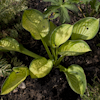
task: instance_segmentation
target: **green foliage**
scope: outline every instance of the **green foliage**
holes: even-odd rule
[[[18,57],[13,57],[12,59],[11,57],[11,62],[12,66],[16,67],[21,66],[25,66],[25,64],[22,64],[24,63],[17,58]]]
[[[92,0],[80,0],[81,3],[85,4],[90,2]]]
[[[91,5],[91,8],[97,12],[100,11],[99,9],[100,7],[100,1],[96,0],[91,0],[89,4]]]
[[[72,33],[73,27],[73,25],[67,24],[63,24],[58,27],[56,28],[55,29],[52,33],[51,38],[51,43],[54,48],[57,47],[58,47],[69,39]],[[61,33],[62,33],[62,34],[61,35]]]
[[[30,73],[31,78],[41,78],[47,75],[51,70],[53,66],[53,64],[52,60],[49,59],[48,61],[46,58],[42,57],[37,59],[36,59],[31,62],[29,67]]]
[[[2,21],[7,24],[11,19],[14,19],[14,16],[21,11],[25,10],[26,9],[27,9],[26,3],[27,4],[26,0],[0,0],[0,23]]]
[[[41,56],[39,56],[34,53],[30,51],[25,48],[20,44],[13,38],[9,37],[5,37],[7,38],[2,38],[0,41],[0,50],[3,50],[1,51],[5,50],[9,51],[7,50],[14,51],[15,51],[23,53],[32,57],[37,58]]]
[[[22,25],[25,29],[29,31],[33,37],[34,38],[37,40],[38,40],[44,37],[48,34],[49,29],[49,25],[48,20],[44,19],[44,17],[42,13],[34,9],[35,10],[30,9],[29,10],[25,10],[22,18]],[[28,22],[29,24],[30,25],[27,24]]]
[[[62,55],[63,56],[75,56],[83,54],[92,50],[90,48],[89,46],[85,41],[81,40],[68,40],[68,41],[61,45],[58,50],[58,54]]]
[[[99,100],[100,98],[100,81],[96,81],[99,79],[96,77],[92,80],[93,82],[93,84],[91,86],[88,82],[87,87],[85,94],[80,98],[83,100]]]
[[[3,55],[0,54],[0,77],[5,77],[9,75],[10,75],[11,71],[12,71],[11,66],[12,65],[7,63],[9,62],[4,58],[3,59]]]
[[[7,94],[8,93],[17,87],[20,83],[24,81],[29,74],[29,71],[27,67],[14,67],[12,73],[11,73],[3,84],[2,88],[1,95]]]
[[[41,78],[46,76],[51,71],[52,67],[60,68],[60,71],[63,71],[65,74],[67,78],[69,84],[73,91],[81,95],[83,95],[85,91],[86,87],[86,78],[83,69],[78,65],[72,65],[67,68],[63,67],[60,63],[65,56],[74,56],[78,55],[91,51],[90,47],[89,46],[84,40],[89,40],[93,38],[97,33],[99,29],[99,19],[96,19],[92,17],[85,18],[81,20],[80,20],[73,25],[67,24],[62,24],[62,25],[57,27],[51,22],[44,18],[44,15],[40,12],[39,11],[30,9],[31,10],[25,10],[24,14],[23,12],[22,22],[22,26],[27,30],[28,30],[33,37],[33,38],[37,40],[41,40],[46,50],[49,57],[48,61],[47,59],[36,54],[28,50],[20,44],[14,39],[9,37],[4,38],[0,40],[0,48],[1,50],[5,50],[16,51],[27,55],[31,57],[35,58],[30,64],[29,69],[26,67],[17,67],[9,76],[4,83],[2,89],[2,95],[6,94],[10,92],[23,81],[25,80],[28,75],[29,75],[33,78]],[[79,28],[82,26],[86,26],[86,28],[84,27],[81,28],[81,31]],[[76,33],[78,35],[75,37]],[[59,3],[62,3],[60,0]],[[44,38],[47,37],[48,39]],[[94,30],[94,31],[92,30],[93,28]],[[26,73],[30,72],[29,73],[29,74]],[[85,29],[88,28],[90,29]],[[85,37],[87,38],[82,38]],[[50,50],[51,48],[51,52]]]
[[[79,0],[65,0],[65,2],[75,3],[79,3],[81,1]]]
[[[69,84],[72,89],[72,90],[81,95],[83,95],[85,91],[87,84],[86,86],[87,82],[86,84],[86,78],[84,72],[84,70],[78,65],[74,64],[72,65],[67,68],[64,67],[60,65],[57,67],[61,70],[59,71],[63,71],[65,73],[67,80]]]
[[[25,66],[22,61],[21,61],[16,57],[11,58],[11,61],[9,65],[8,62],[5,57],[1,54],[0,55],[0,77],[4,77],[9,76],[12,71],[12,67],[14,66],[15,67],[21,66]]]
[[[46,2],[51,2],[51,6],[47,8],[47,10],[43,13],[45,14],[45,18],[49,18],[51,20],[57,18],[59,15],[60,19],[60,20],[62,23],[67,22],[69,23],[70,22],[70,18],[68,12],[68,10],[70,10],[76,13],[78,12],[78,8],[72,3],[66,1],[60,0],[42,0]]]
[[[73,33],[71,37],[71,39],[76,40],[76,39],[89,40],[93,38],[96,34],[94,33],[97,33],[99,29],[99,19],[97,19],[92,17],[88,17],[83,19],[82,19],[74,24]],[[93,23],[95,24],[92,24]],[[90,35],[90,33],[91,33],[91,34]]]
[[[87,16],[91,17],[95,16],[95,17],[99,14],[100,10],[100,1],[98,0],[80,0],[80,4],[84,4],[84,5],[87,10],[85,11],[86,15]],[[81,8],[80,7],[80,11],[83,13]],[[88,11],[88,6],[92,7],[91,8],[90,7]],[[84,17],[85,17],[85,16],[84,15]]]

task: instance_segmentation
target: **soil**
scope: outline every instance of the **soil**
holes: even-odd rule
[[[26,87],[25,89],[18,89],[18,92],[14,93],[12,92],[6,95],[0,97],[2,97],[2,100],[81,100],[80,96],[74,92],[73,91],[69,86],[65,76],[64,73],[61,72],[57,69],[53,68],[49,74],[43,78],[37,79],[31,79],[29,75],[25,81]],[[91,40],[87,41],[86,41],[89,45],[92,50],[92,51],[79,56],[65,57],[62,62],[62,65],[66,67],[66,68],[72,64],[77,64],[81,66],[83,68],[86,75],[87,81],[88,83],[92,84],[91,78],[92,79],[94,78],[92,77],[98,76],[99,79],[100,77],[100,47],[99,47],[96,45],[100,42],[99,33],[96,37]],[[48,58],[47,54],[41,42],[41,41],[34,40],[28,32],[24,30],[23,33],[25,34],[19,34],[19,38],[18,41],[23,44],[26,48],[38,54],[47,58]],[[42,0],[28,0],[28,7],[34,9],[36,9],[42,12],[45,11],[43,10],[51,4],[42,2]],[[29,66],[30,62],[34,59],[30,57],[16,52],[16,56],[27,66]],[[71,24],[75,23],[77,21],[83,17],[81,13],[79,13],[79,16],[74,16],[74,18],[72,13],[71,20]],[[0,87],[6,78],[0,77]],[[57,24],[55,25],[59,25],[58,20],[60,19],[56,19],[54,22]]]

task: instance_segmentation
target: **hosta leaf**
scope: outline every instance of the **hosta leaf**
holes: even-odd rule
[[[28,9],[30,10],[25,10],[23,14],[22,20],[22,24],[23,28],[24,28],[28,31],[30,32],[34,39],[38,40],[42,38],[40,37],[45,37],[47,35],[49,31],[49,23],[47,19],[46,18],[45,20],[43,15],[40,11],[33,9]]]
[[[71,37],[72,40],[80,39],[85,40],[89,40],[93,38],[94,38],[94,37],[97,33],[99,29],[99,19],[98,19],[91,17],[86,17],[88,18],[84,18],[80,20],[74,24],[73,31]]]
[[[5,37],[7,38],[2,38],[0,41],[0,50],[7,50],[20,51],[19,44],[16,40],[10,37]]]
[[[32,61],[29,67],[30,73],[31,78],[41,78],[47,75],[51,70],[53,66],[53,64],[52,60],[47,60],[46,58],[42,57],[37,59],[36,59]]]
[[[68,41],[64,43],[64,44],[59,47],[58,52],[60,55],[65,56],[65,55],[68,56],[75,56],[80,55],[89,51],[91,51],[91,50],[89,46],[85,41],[81,40],[68,40]]]
[[[44,38],[45,41],[48,46],[51,46],[51,35],[52,31],[56,28],[56,25],[52,22],[50,20],[50,29],[49,34],[45,37]]]
[[[62,72],[63,71],[65,73],[67,80],[69,84],[69,85],[73,91],[81,95],[83,95],[86,89],[86,85],[87,85],[86,81],[86,77],[83,69],[78,65],[72,64],[74,65],[69,66],[68,69],[67,69],[60,65],[58,68],[60,68]]]
[[[7,94],[16,88],[20,83],[24,81],[29,74],[29,71],[27,67],[15,67],[14,66],[13,71],[8,77],[5,81],[2,87],[1,91],[1,95],[3,95]]]
[[[72,33],[73,26],[69,24],[62,24],[62,25],[58,27],[52,32],[51,39],[51,43],[53,47],[58,47],[69,39]]]

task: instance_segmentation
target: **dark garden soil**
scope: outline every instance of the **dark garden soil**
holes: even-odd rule
[[[12,92],[6,95],[0,97],[2,97],[2,100],[81,100],[79,95],[72,91],[68,84],[68,83],[64,74],[57,69],[53,68],[51,72],[46,76],[44,78],[38,79],[31,79],[30,76],[24,81],[26,85],[26,88],[24,89],[18,89],[18,92],[14,93]],[[87,41],[85,41],[89,44],[92,51],[79,56],[71,57],[65,57],[63,61],[62,60],[62,65],[66,67],[66,68],[72,64],[77,64],[81,66],[84,70],[86,75],[87,81],[88,83],[92,84],[91,78],[92,80],[94,76],[98,76],[99,79],[100,77],[100,47],[99,47],[96,45],[100,42],[99,33],[96,37],[91,40]],[[23,44],[26,48],[38,54],[47,58],[48,58],[47,54],[41,42],[42,41],[38,41],[34,40],[28,32],[24,30],[22,35],[20,32],[18,41]],[[29,3],[28,4],[29,8],[37,9],[38,10],[42,12],[43,12],[46,7],[50,5],[50,3],[45,3],[41,1],[43,0],[28,0]],[[26,66],[30,66],[29,65],[33,58],[30,57],[19,53],[16,53],[16,55]],[[74,16],[70,14],[71,16],[71,24],[75,23],[75,22],[84,17],[83,16],[80,12],[78,18],[76,15]],[[0,86],[1,86],[5,79],[5,78],[0,77]],[[57,25],[59,25],[58,20],[60,19],[58,19],[54,21],[56,24]]]

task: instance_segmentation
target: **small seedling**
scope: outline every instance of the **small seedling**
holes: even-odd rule
[[[50,5],[44,13],[46,19],[47,18],[51,20],[52,20],[58,17],[59,15],[60,19],[60,20],[62,23],[67,22],[69,23],[70,21],[70,17],[68,13],[68,9],[69,10],[73,12],[78,13],[78,8],[72,3],[66,0],[42,0],[46,2],[51,2],[51,7]]]

